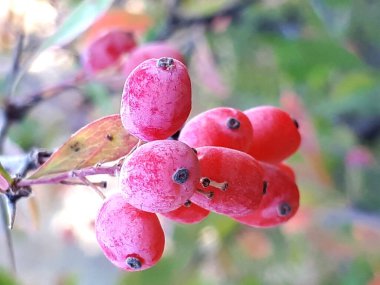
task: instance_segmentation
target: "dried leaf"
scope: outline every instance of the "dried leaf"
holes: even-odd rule
[[[53,154],[36,172],[28,178],[33,179],[52,174],[85,168],[96,164],[115,160],[129,153],[132,148],[137,144],[138,139],[126,131],[122,125],[119,115],[110,115],[92,122],[79,130],[57,150]]]

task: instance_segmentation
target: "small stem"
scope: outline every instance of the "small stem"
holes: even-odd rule
[[[226,182],[217,182],[208,178],[209,177],[203,177],[200,180],[200,184],[201,182],[202,186],[206,188],[210,186],[220,189],[222,191],[226,191],[228,187],[228,183]]]
[[[88,186],[96,192],[101,198],[102,199],[104,200],[106,197],[102,191],[95,185],[85,177],[80,177],[80,180],[82,180],[84,184]]]
[[[65,181],[61,181],[58,183],[65,185],[83,186],[88,186],[88,184],[83,182],[77,181],[67,181],[63,180]],[[90,182],[96,187],[105,189],[107,186],[107,182],[105,181],[101,181],[99,182]]]

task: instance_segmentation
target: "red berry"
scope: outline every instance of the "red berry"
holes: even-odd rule
[[[180,133],[179,140],[184,142],[190,146],[195,148],[203,146],[218,146],[236,149],[242,151],[248,151],[252,143],[253,130],[250,121],[244,113],[234,108],[218,107],[202,113],[194,117],[186,123]]]
[[[250,209],[258,207],[263,195],[263,183],[262,170],[258,162],[252,157],[243,152],[228,148],[208,146],[197,148],[201,171],[202,178],[199,187],[201,191],[197,191],[191,198],[191,201],[204,208],[217,213],[228,215],[243,215],[249,212]]]
[[[120,30],[112,30],[103,34],[90,43],[85,49],[82,54],[82,63],[85,70],[89,73],[95,73],[103,70],[117,63],[123,54],[129,52],[132,48],[136,46],[136,43],[133,35],[124,31]]]
[[[121,119],[124,126],[130,133],[143,140],[148,141],[167,138],[180,129],[186,120],[191,110],[191,84],[189,75],[186,66],[179,61],[171,58],[162,58],[158,59],[152,59],[145,61],[135,68],[126,80],[121,102]]]
[[[209,215],[210,211],[207,210],[189,201],[189,202],[184,203],[186,204],[177,209],[166,213],[162,213],[163,216],[177,222],[187,224],[192,224],[201,222],[203,220]]]
[[[288,113],[274,106],[262,106],[258,107],[255,107],[243,112],[248,116],[254,130],[253,137],[253,141],[250,150],[247,152],[259,160],[273,163],[277,163],[287,158],[297,150],[300,144],[301,138],[298,129],[298,124],[292,119]]]
[[[131,73],[133,69],[146,60],[153,58],[157,58],[168,57],[173,58],[185,64],[184,58],[180,51],[170,44],[165,42],[152,42],[150,43],[144,44],[133,49],[126,59],[123,64],[123,74],[127,76]]]
[[[181,142],[172,140],[157,140],[145,144],[136,149],[133,153],[126,158],[120,172],[119,183],[121,191],[125,194],[128,203],[142,210],[150,212],[168,212],[178,208],[184,204],[193,194],[196,188],[200,178],[200,168],[198,159],[193,149]]]
[[[252,226],[261,227],[269,227],[276,226],[289,220],[297,211],[299,207],[299,191],[295,182],[289,176],[276,166],[265,163],[260,163],[264,171],[264,178],[267,184],[266,190],[259,207],[251,210],[251,212],[245,216],[233,217],[233,218],[241,223]]]
[[[129,271],[138,271],[150,268],[158,262],[162,255],[164,249],[165,239],[163,230],[156,215],[152,213],[148,213],[137,209],[127,203],[124,196],[119,193],[113,195],[106,200],[102,206],[95,221],[95,226],[96,236],[99,244],[106,257],[115,265],[120,268]]]

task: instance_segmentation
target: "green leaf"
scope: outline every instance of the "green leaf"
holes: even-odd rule
[[[112,161],[120,158],[128,154],[137,143],[138,139],[126,131],[122,125],[119,115],[110,115],[92,122],[79,130],[57,150],[53,154],[37,171],[28,178],[33,179],[52,174],[81,169],[92,166],[98,163],[102,163]]]
[[[79,35],[87,29],[96,19],[98,17],[107,10],[108,10],[112,3],[112,0],[88,0],[83,2],[75,8],[73,12],[68,16],[54,35],[45,40],[42,44],[40,48],[40,52],[54,45],[63,45],[67,44],[73,40]]]

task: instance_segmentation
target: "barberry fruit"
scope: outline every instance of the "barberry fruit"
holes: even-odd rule
[[[120,189],[124,193],[128,203],[142,210],[150,212],[168,212],[176,209],[183,205],[193,194],[196,188],[200,178],[200,168],[198,159],[193,149],[181,142],[173,140],[157,140],[142,145],[126,158],[121,168],[119,180]]]
[[[123,125],[130,133],[143,140],[148,141],[163,139],[167,138],[180,129],[186,120],[191,110],[191,84],[188,72],[186,66],[176,59],[164,57],[159,59],[150,59],[142,63],[137,67],[133,71],[126,80],[122,97],[120,113]]]
[[[301,138],[298,129],[298,123],[292,119],[288,113],[279,108],[272,106],[258,106],[244,111],[251,123],[254,130],[253,137],[253,141],[250,150],[247,152],[260,161],[265,161],[271,163],[277,163],[287,158],[297,150],[300,144]]]
[[[111,30],[101,35],[91,42],[84,49],[81,54],[82,65],[87,73],[93,74],[115,65],[119,61],[123,54],[128,52],[137,45],[136,44],[134,37],[131,33],[126,32],[122,30]]]
[[[204,112],[194,117],[185,124],[180,133],[179,140],[184,142],[190,146],[195,148],[203,146],[218,146],[236,149],[242,151],[248,151],[250,148],[252,143],[253,131],[251,123],[245,114],[237,109],[224,107],[219,107]]]
[[[239,222],[248,225],[258,227],[271,227],[279,225],[285,222],[295,215],[299,207],[299,191],[296,184],[289,175],[285,173],[279,168],[277,166],[266,163],[260,163],[264,171],[264,178],[267,184],[266,191],[258,208],[252,209],[250,213],[244,216],[232,217]]]
[[[250,209],[258,207],[263,195],[263,188],[264,184],[261,166],[254,158],[243,152],[228,148],[211,146],[196,148],[198,154],[201,170],[201,178],[198,190],[191,198],[191,201],[204,208],[217,213],[228,215],[244,215],[248,213]]]
[[[95,221],[95,230],[97,239],[100,246],[106,257],[116,266],[127,271],[138,271],[150,268],[158,262],[162,255],[165,243],[165,238],[163,230],[159,221],[156,215],[152,213],[148,213],[135,208],[129,204],[120,192],[109,197],[102,206]]]
[[[185,224],[193,224],[201,222],[203,220],[209,215],[210,211],[203,208],[189,201],[187,201],[184,205],[175,210],[166,213],[162,213],[163,216],[174,221]]]

